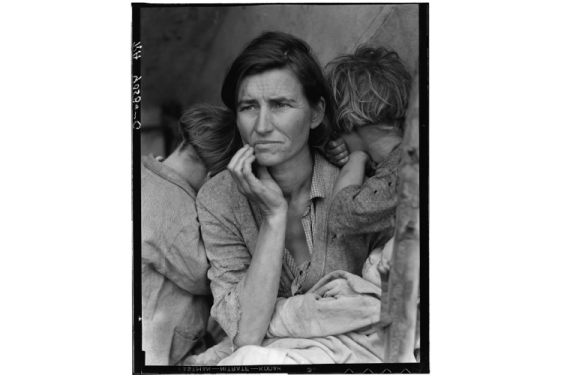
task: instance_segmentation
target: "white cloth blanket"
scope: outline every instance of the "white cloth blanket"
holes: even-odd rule
[[[291,364],[354,363],[382,363],[384,347],[382,330],[379,326],[381,289],[376,285],[360,277],[344,271],[336,271],[324,276],[307,294],[277,299],[272,319],[266,337],[260,346],[244,346],[219,362],[218,365]]]

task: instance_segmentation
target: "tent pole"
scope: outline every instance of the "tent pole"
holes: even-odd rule
[[[416,69],[406,120],[406,126],[403,143],[402,160],[400,170],[400,180],[398,188],[398,204],[396,212],[395,238],[388,284],[388,291],[383,296],[381,316],[381,320],[391,321],[385,330],[385,350],[384,354],[385,362],[415,362],[414,347],[416,339],[419,287],[420,240],[419,227],[419,89],[419,77]]]

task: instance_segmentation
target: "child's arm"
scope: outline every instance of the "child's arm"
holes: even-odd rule
[[[393,150],[387,159],[377,166],[374,176],[366,179],[364,183],[356,185],[348,185],[342,188],[343,182],[339,182],[339,193],[332,195],[328,223],[330,230],[337,234],[344,235],[378,233],[393,227],[394,223],[393,218],[398,201],[396,186],[398,182],[398,171],[400,163],[400,148]]]
[[[348,186],[355,185],[362,186],[365,174],[365,170],[370,162],[370,158],[364,151],[354,151],[349,156],[349,160],[342,168],[337,178],[333,188],[332,197],[334,197],[344,188]]]

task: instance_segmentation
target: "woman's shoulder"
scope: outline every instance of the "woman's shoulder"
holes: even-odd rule
[[[207,208],[219,207],[238,206],[245,198],[238,190],[234,181],[229,172],[226,170],[219,173],[204,184],[199,191],[197,195],[197,203],[203,205]]]
[[[316,149],[314,151],[314,172],[313,179],[315,178],[321,180],[323,185],[328,189],[326,192],[327,196],[331,196],[332,188],[338,175],[340,171],[340,168],[329,163],[322,152]]]

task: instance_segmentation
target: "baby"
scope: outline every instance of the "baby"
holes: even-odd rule
[[[333,136],[336,140],[328,143],[325,149],[328,160],[334,164],[342,167],[333,189],[330,218],[329,225],[336,233],[341,235],[362,233],[373,236],[371,246],[372,252],[363,269],[363,278],[384,287],[388,274],[393,241],[386,243],[392,238],[394,231],[394,215],[398,200],[397,193],[398,174],[401,158],[401,146],[412,78],[396,53],[385,49],[360,46],[355,53],[338,57],[328,65],[328,76],[337,105]],[[378,273],[372,269],[376,263]]]

